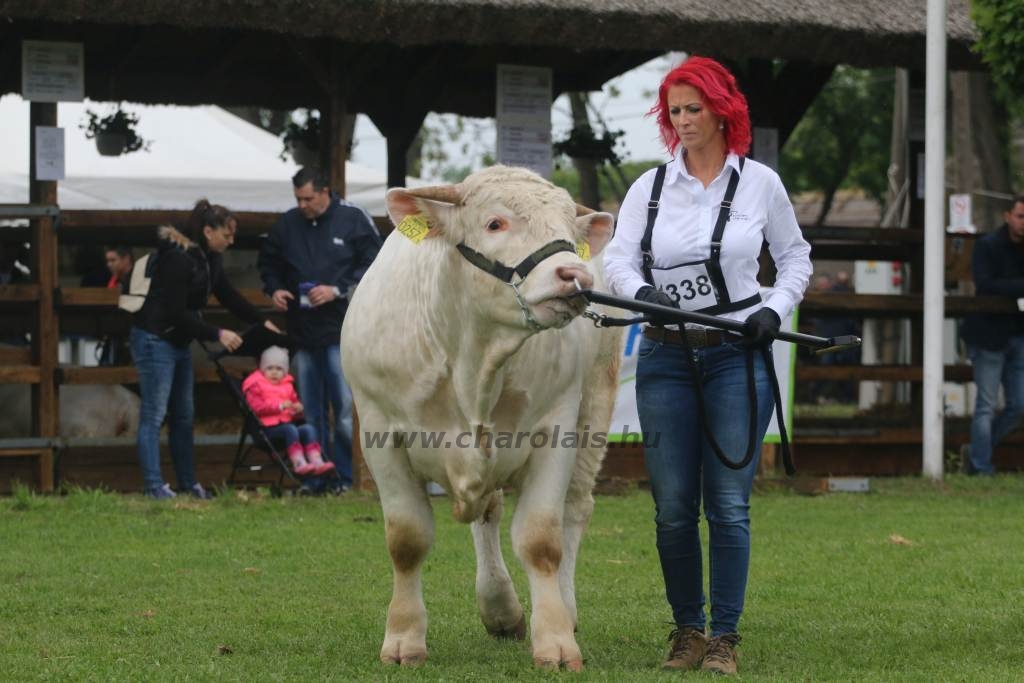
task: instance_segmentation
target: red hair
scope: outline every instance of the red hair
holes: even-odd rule
[[[706,57],[692,56],[668,73],[660,84],[657,103],[647,114],[656,116],[662,138],[669,152],[675,155],[681,140],[671,123],[667,101],[668,92],[671,87],[679,85],[689,85],[699,92],[707,108],[718,117],[722,119],[727,150],[743,157],[749,150],[752,139],[748,105],[745,97],[739,89],[734,76],[719,62]]]

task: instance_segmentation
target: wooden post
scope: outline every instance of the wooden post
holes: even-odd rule
[[[349,125],[346,99],[340,84],[335,84],[329,96],[329,114],[325,117],[329,130],[328,136],[329,144],[329,168],[331,188],[344,197],[346,193],[346,185],[345,168],[351,133]]]
[[[40,296],[32,327],[32,362],[39,367],[40,382],[32,387],[32,401],[33,435],[52,438],[58,435],[59,416],[58,392],[56,378],[59,327],[54,302],[54,297],[58,282],[57,264],[58,260],[55,218],[47,216],[32,220],[31,268],[39,286]],[[30,180],[29,201],[33,204],[57,205],[57,182],[36,180],[36,126],[57,126],[57,104],[32,102],[30,109]],[[40,485],[52,487],[52,480],[48,481],[44,478]],[[42,458],[43,462],[50,462],[50,458]]]

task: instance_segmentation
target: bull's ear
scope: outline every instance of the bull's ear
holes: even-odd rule
[[[389,216],[397,228],[408,217],[423,216],[431,228],[427,237],[434,237],[446,234],[445,226],[452,225],[451,215],[454,204],[459,202],[458,186],[441,186],[409,189],[403,188],[391,188],[386,195],[386,202]]]
[[[580,239],[585,239],[589,246],[591,257],[598,255],[611,239],[614,231],[614,220],[611,214],[604,212],[595,212],[576,217],[576,232]]]

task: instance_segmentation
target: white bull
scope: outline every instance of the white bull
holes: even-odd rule
[[[341,337],[344,372],[353,389],[365,456],[382,501],[388,549],[393,563],[394,583],[380,658],[385,662],[415,665],[426,660],[426,616],[420,580],[421,566],[431,545],[435,528],[424,481],[438,481],[452,496],[454,517],[471,525],[477,560],[476,595],[482,622],[492,636],[523,638],[525,616],[502,557],[499,536],[503,487],[510,484],[520,493],[511,528],[513,547],[528,576],[532,603],[531,634],[534,663],[542,667],[582,669],[581,653],[574,636],[576,617],[573,577],[579,542],[593,510],[592,487],[603,456],[603,445],[582,439],[608,428],[616,389],[622,335],[578,317],[585,307],[574,285],[601,287],[600,259],[583,262],[572,245],[587,245],[595,258],[613,234],[610,214],[580,211],[566,192],[525,169],[491,167],[450,188],[391,189],[387,196],[390,218],[398,225],[360,284],[348,310]],[[397,232],[417,223],[430,232],[418,243]],[[513,287],[500,279],[502,265],[518,267]]]

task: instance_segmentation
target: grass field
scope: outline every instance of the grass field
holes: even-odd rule
[[[646,493],[600,498],[582,551],[578,576],[579,634],[586,670],[581,676],[534,671],[527,643],[491,641],[478,621],[473,594],[474,570],[468,529],[452,521],[447,500],[436,501],[437,541],[425,568],[424,583],[430,622],[428,664],[412,671],[377,663],[391,581],[378,503],[367,495],[336,499],[275,499],[226,495],[210,503],[163,503],[93,491],[74,491],[63,497],[37,497],[22,491],[0,503],[0,680],[180,681],[463,680],[670,680],[681,675],[658,672],[669,627],[653,540],[652,503]],[[1024,681],[1024,476],[979,480],[953,476],[940,486],[916,479],[872,480],[873,493],[808,497],[784,493],[757,493],[753,504],[754,550],[740,664],[742,681]],[[521,597],[528,598],[523,574],[514,558],[509,563]]]

